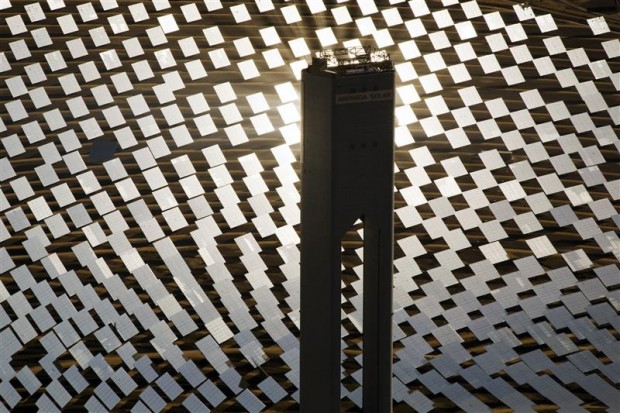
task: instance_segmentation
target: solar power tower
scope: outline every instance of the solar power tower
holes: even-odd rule
[[[393,206],[394,141],[393,137],[394,79],[393,65],[386,53],[362,47],[321,51],[302,75],[303,93],[302,199],[301,214],[301,410],[308,413],[340,411],[341,365],[341,241],[345,233],[360,218],[364,223],[363,284],[363,411],[368,412],[391,412],[392,344]]]

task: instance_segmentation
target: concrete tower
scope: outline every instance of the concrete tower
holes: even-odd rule
[[[360,47],[323,51],[302,74],[303,96],[302,196],[301,217],[301,411],[305,413],[336,412],[340,410],[341,344],[341,241],[344,234],[359,218],[364,222],[363,290],[363,411],[382,413],[391,412],[392,348],[393,202],[394,141],[393,137],[394,79],[393,65],[386,53]]]

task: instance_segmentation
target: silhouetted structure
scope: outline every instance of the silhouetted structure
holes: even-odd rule
[[[394,73],[392,64],[385,52],[375,52],[366,47],[321,52],[303,74],[303,118],[301,240],[301,410],[308,413],[338,412],[340,407],[341,341],[341,238],[359,218],[364,222],[363,323],[363,412],[391,412],[392,339],[393,194],[394,143],[393,139]]]

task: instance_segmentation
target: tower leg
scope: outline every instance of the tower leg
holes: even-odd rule
[[[324,236],[316,235],[322,225],[317,223],[317,226],[308,225],[302,230],[303,255],[301,282],[301,332],[300,363],[301,371],[300,404],[302,413],[336,413],[340,411],[340,374],[341,358],[340,354],[341,330],[341,305],[340,301],[341,287],[340,267],[341,261],[340,240],[332,235]]]
[[[369,216],[364,223],[364,248],[363,303],[364,307],[363,316],[363,408],[364,413],[388,413],[392,411],[392,277],[393,241],[392,213],[390,208],[374,216]]]

